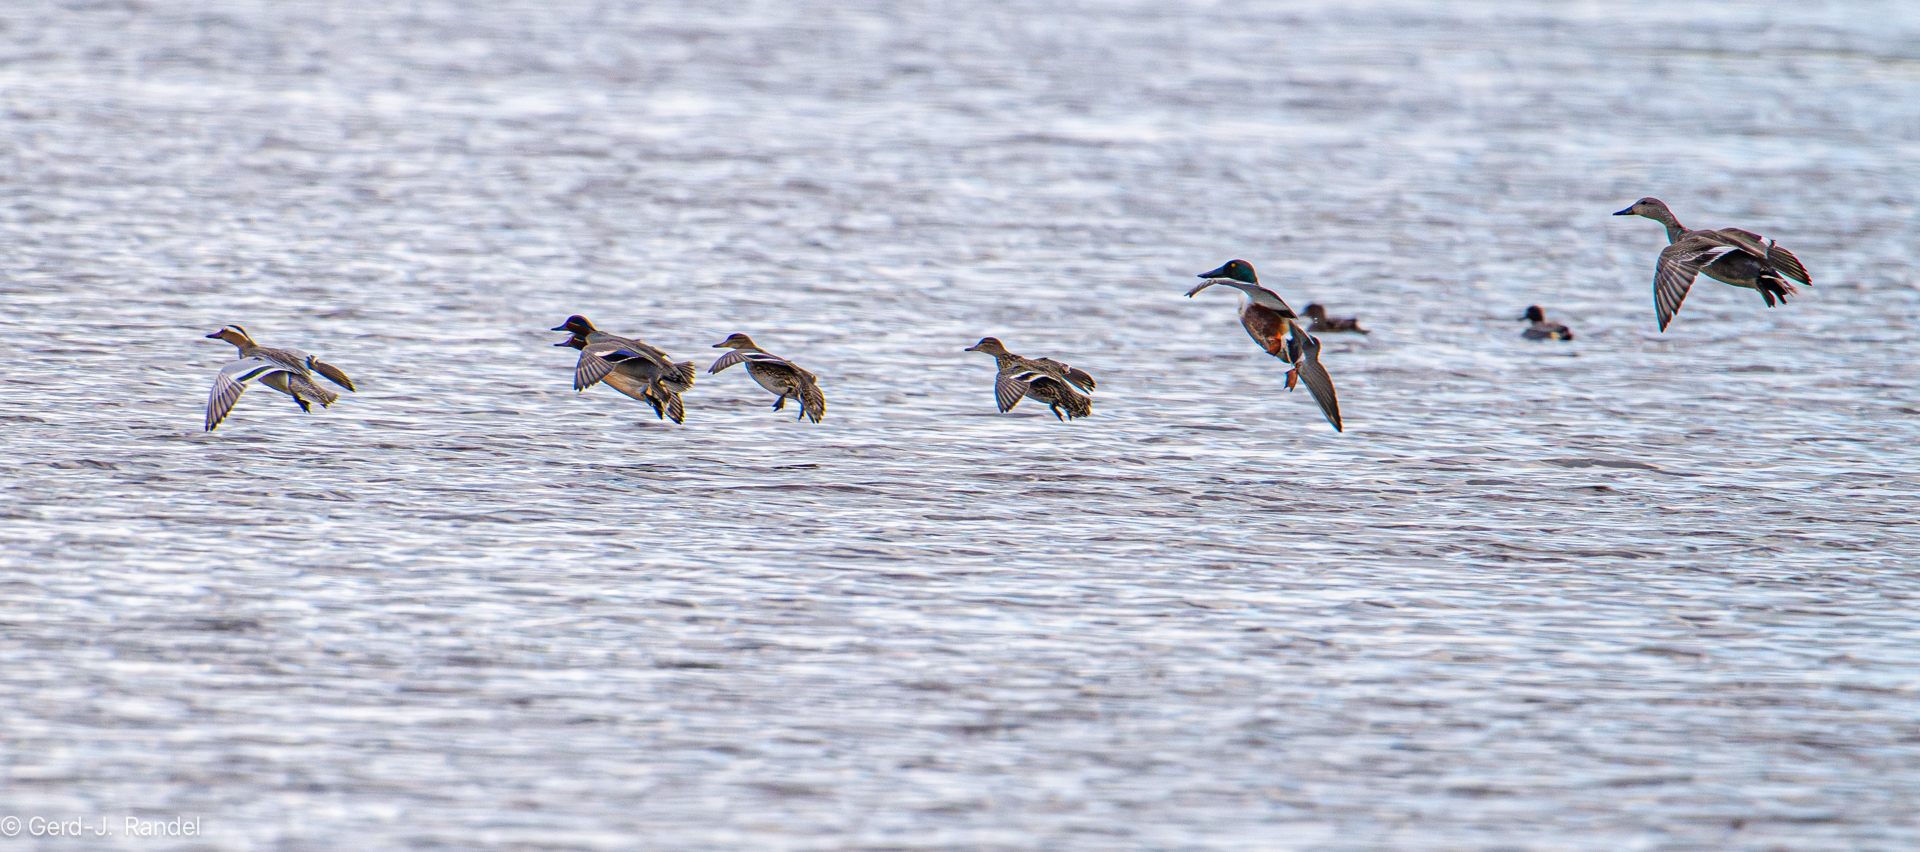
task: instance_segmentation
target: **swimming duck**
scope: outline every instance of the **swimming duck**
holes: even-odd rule
[[[1324,307],[1316,303],[1307,305],[1302,312],[1304,316],[1313,320],[1308,332],[1317,333],[1355,332],[1368,335],[1371,331],[1358,327],[1357,318],[1329,318]]]
[[[356,389],[343,371],[301,350],[258,346],[241,326],[229,325],[205,337],[228,341],[239,349],[238,359],[225,365],[217,374],[209,397],[204,429],[211,432],[227,417],[249,382],[256,380],[293,398],[303,411],[310,411],[310,404],[316,402],[326,408],[340,396],[317,384],[311,377],[315,372],[349,391]]]
[[[780,411],[789,397],[799,403],[802,416],[817,424],[823,418],[825,401],[813,374],[791,362],[760,349],[746,334],[734,333],[712,348],[729,348],[733,350],[717,359],[707,372],[714,374],[740,363],[745,363],[748,375],[765,389],[776,394],[776,401],[771,408]]]
[[[1523,337],[1528,340],[1554,340],[1571,341],[1575,338],[1569,328],[1563,324],[1546,321],[1542,310],[1538,305],[1527,308],[1520,320],[1531,321],[1531,325],[1523,332]]]
[[[1798,292],[1793,282],[1812,286],[1807,271],[1793,254],[1776,243],[1751,232],[1735,228],[1712,230],[1690,230],[1681,225],[1666,205],[1657,198],[1645,197],[1613,215],[1638,215],[1661,223],[1666,229],[1670,245],[1662,250],[1657,261],[1654,288],[1659,329],[1663,332],[1676,315],[1697,274],[1702,272],[1714,279],[1730,285],[1757,290],[1770,308]]]
[[[1215,270],[1196,276],[1207,280],[1185,293],[1189,298],[1213,285],[1229,286],[1241,291],[1240,319],[1249,336],[1267,353],[1290,364],[1285,386],[1291,391],[1298,381],[1303,381],[1335,431],[1343,431],[1336,391],[1329,375],[1319,361],[1320,342],[1299,325],[1299,317],[1278,295],[1259,285],[1253,267],[1247,261],[1235,259]]]
[[[1084,371],[1048,358],[1028,359],[1008,351],[997,338],[987,337],[962,351],[977,351],[989,354],[995,358],[998,369],[995,382],[995,395],[999,410],[1004,413],[1012,410],[1023,397],[1030,397],[1047,404],[1058,419],[1063,421],[1091,415],[1091,399],[1074,389],[1091,392],[1097,384],[1092,376]]]
[[[566,346],[581,350],[575,373],[574,389],[581,392],[602,381],[625,395],[649,403],[658,417],[684,423],[684,404],[679,395],[691,388],[696,374],[692,362],[674,362],[662,350],[637,340],[599,331],[583,316],[573,315],[553,331],[568,331],[573,336],[555,346]]]

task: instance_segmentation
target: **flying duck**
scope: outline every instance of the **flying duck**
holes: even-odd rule
[[[1661,251],[1656,264],[1654,291],[1659,329],[1663,332],[1676,314],[1699,272],[1726,284],[1758,291],[1770,308],[1798,292],[1793,282],[1812,286],[1806,269],[1790,251],[1754,233],[1736,228],[1713,230],[1690,230],[1681,225],[1666,205],[1657,198],[1645,197],[1613,215],[1638,215],[1661,223],[1666,229],[1670,245]]]
[[[995,395],[999,410],[1004,413],[1012,410],[1023,397],[1030,397],[1047,404],[1058,419],[1063,421],[1091,415],[1091,399],[1079,391],[1091,392],[1097,386],[1093,377],[1084,371],[1048,358],[1028,359],[1008,351],[997,338],[987,337],[962,351],[978,351],[994,356],[997,366]]]
[[[734,333],[720,343],[714,344],[713,348],[728,348],[734,350],[718,358],[709,369],[709,374],[716,374],[736,364],[745,363],[748,375],[763,388],[777,395],[772,409],[779,412],[789,398],[795,400],[801,408],[801,416],[817,424],[823,419],[825,401],[813,374],[791,362],[760,349],[747,334]]]
[[[552,331],[569,331],[572,337],[555,345],[581,350],[574,377],[574,390],[583,391],[602,381],[625,395],[648,403],[662,419],[670,418],[676,423],[684,423],[684,404],[680,395],[691,388],[696,373],[692,362],[674,362],[662,350],[637,340],[599,331],[584,316],[574,315]]]
[[[1240,319],[1249,336],[1267,353],[1288,363],[1290,368],[1286,375],[1286,386],[1291,391],[1299,380],[1304,383],[1330,423],[1338,432],[1343,430],[1336,391],[1330,376],[1319,361],[1320,342],[1299,325],[1299,317],[1277,294],[1259,285],[1254,268],[1247,261],[1235,259],[1217,269],[1197,276],[1206,280],[1185,293],[1189,298],[1215,284],[1241,290]]]
[[[305,411],[310,411],[310,403],[320,403],[324,409],[339,399],[339,395],[316,383],[312,377],[315,372],[348,391],[355,390],[352,380],[342,371],[301,350],[260,346],[253,341],[242,326],[228,325],[205,337],[233,343],[238,349],[238,359],[223,366],[216,376],[209,397],[204,426],[205,431],[213,431],[228,415],[250,382],[256,381],[290,396]]]

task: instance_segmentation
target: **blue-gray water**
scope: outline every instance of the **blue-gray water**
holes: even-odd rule
[[[203,838],[0,838],[9,849],[1894,850],[1920,847],[1920,629],[1916,629],[1916,229],[1920,224],[1920,17],[1912,3],[1136,3],[100,2],[19,1],[0,8],[0,478],[0,817],[201,819]],[[705,366],[735,330],[817,372],[829,400],[825,424],[796,423],[739,370],[698,379],[681,428],[603,387],[575,395],[555,325],[576,312]],[[1784,308],[1703,278],[1668,333],[1655,332],[1650,285],[1660,226],[1609,212],[1659,195],[1692,227],[1745,226],[1798,252],[1816,285]],[[1181,298],[1199,272],[1244,257],[1295,307],[1319,300],[1376,332],[1325,338],[1348,429],[1337,435],[1237,326],[1231,292]],[[361,391],[314,415],[257,386],[215,434],[198,430],[210,378],[234,350],[201,336],[231,322],[344,367]],[[988,333],[1097,375],[1094,418],[1062,425],[1034,403],[996,415],[989,358],[960,350]],[[1573,345],[1524,343],[1515,316],[1536,302],[1579,334]]]

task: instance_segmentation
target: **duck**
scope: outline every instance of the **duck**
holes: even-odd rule
[[[575,373],[574,390],[583,391],[603,381],[620,393],[649,404],[660,419],[670,419],[677,424],[684,423],[684,403],[680,395],[692,387],[696,373],[692,362],[674,362],[664,351],[640,341],[599,331],[585,316],[573,315],[552,331],[570,331],[570,338],[554,345],[570,347],[580,351]]]
[[[777,395],[771,410],[780,411],[788,399],[796,400],[802,410],[800,416],[818,424],[823,419],[825,402],[814,375],[790,361],[762,350],[745,333],[734,333],[712,347],[733,349],[715,361],[708,371],[709,375],[718,373],[736,364],[745,363],[748,375],[763,388]]]
[[[1549,340],[1572,341],[1575,337],[1568,327],[1560,323],[1546,321],[1543,310],[1538,306],[1529,306],[1519,320],[1532,322],[1530,326],[1523,332],[1523,337],[1528,340]]]
[[[353,382],[343,371],[301,350],[260,346],[252,340],[247,331],[239,325],[228,325],[204,337],[233,343],[239,351],[237,359],[223,366],[216,375],[209,398],[204,425],[204,431],[213,432],[229,414],[250,382],[257,381],[292,397],[304,412],[310,412],[312,402],[326,408],[339,399],[339,395],[315,382],[312,377],[315,372],[348,391],[356,391]]]
[[[1000,340],[994,337],[984,337],[975,345],[962,350],[983,352],[994,357],[996,361],[995,397],[1000,413],[1009,412],[1026,396],[1047,404],[1057,420],[1066,421],[1091,415],[1091,399],[1081,392],[1091,393],[1098,384],[1089,373],[1049,358],[1028,359],[1008,351]]]
[[[1694,230],[1685,228],[1661,200],[1645,196],[1614,216],[1637,215],[1659,222],[1666,228],[1669,244],[1657,257],[1654,293],[1659,328],[1663,333],[1674,318],[1698,273],[1730,285],[1758,291],[1769,308],[1785,303],[1789,296],[1798,294],[1794,281],[1811,287],[1810,277],[1799,259],[1776,242],[1742,229]]]
[[[1308,331],[1314,333],[1356,332],[1362,334],[1370,334],[1370,331],[1359,327],[1357,318],[1329,318],[1325,309],[1321,304],[1308,304],[1301,313],[1313,321]]]
[[[1298,323],[1300,318],[1277,294],[1259,285],[1255,269],[1247,261],[1235,259],[1216,269],[1196,276],[1206,280],[1185,293],[1189,298],[1214,285],[1232,287],[1242,292],[1239,314],[1243,326],[1253,341],[1269,354],[1289,364],[1285,386],[1290,390],[1303,381],[1330,424],[1338,431],[1344,431],[1336,391],[1329,374],[1318,360],[1322,344]]]

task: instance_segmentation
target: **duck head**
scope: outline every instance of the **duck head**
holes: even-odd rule
[[[1542,309],[1537,305],[1528,307],[1522,317],[1518,318],[1520,321],[1543,322],[1545,318]]]
[[[1325,320],[1327,315],[1326,309],[1321,305],[1315,303],[1306,305],[1302,312],[1305,317],[1317,320]]]
[[[596,328],[582,315],[571,315],[562,325],[549,330],[556,331],[570,331],[582,335],[594,332]]]
[[[713,348],[756,349],[758,348],[747,334],[739,333],[732,333],[723,341],[713,345]]]
[[[978,351],[997,356],[1001,355],[1010,354],[1000,341],[993,337],[985,337],[972,347],[969,347],[962,351]]]
[[[1632,215],[1637,215],[1664,223],[1672,222],[1674,217],[1666,205],[1658,199],[1653,197],[1643,197],[1627,208],[1612,214],[1617,216]]]
[[[1249,284],[1259,284],[1253,267],[1248,262],[1238,259],[1233,259],[1215,270],[1196,276],[1205,279],[1229,279]]]
[[[204,336],[207,338],[224,340],[239,347],[253,346],[253,342],[243,327],[236,325],[228,325],[215,332]]]

